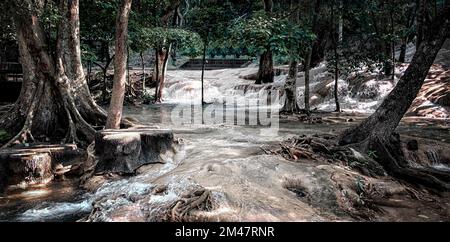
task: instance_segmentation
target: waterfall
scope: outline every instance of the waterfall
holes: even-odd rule
[[[225,99],[230,97],[250,100],[262,95],[264,92],[273,91],[279,91],[280,97],[280,106],[284,101],[284,86],[287,76],[286,74],[275,76],[274,83],[259,85],[255,85],[253,80],[245,80],[239,77],[243,74],[251,71],[256,72],[257,68],[241,68],[239,69],[228,69],[205,71],[204,87],[205,101],[209,103],[222,103]],[[348,78],[340,79],[338,83],[339,88],[338,92],[341,106],[344,111],[350,112],[369,113],[373,112],[394,87],[397,80],[378,79],[378,72],[367,75],[367,70],[361,70]],[[170,103],[189,103],[200,104],[201,98],[201,84],[199,71],[176,70],[171,72],[169,70],[164,92],[165,102]],[[324,111],[334,111],[335,106],[334,99],[334,80],[331,74],[327,72],[326,63],[323,62],[310,71],[311,76],[310,89],[311,94],[310,99],[311,108]],[[297,80],[297,101],[300,107],[304,107],[304,72],[299,72]]]

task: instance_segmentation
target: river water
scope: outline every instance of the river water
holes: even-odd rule
[[[365,113],[351,113],[336,115],[327,115],[327,121],[320,124],[305,124],[297,121],[280,119],[275,133],[266,133],[267,126],[242,124],[237,125],[233,122],[203,123],[193,123],[181,124],[173,120],[174,109],[195,107],[200,111],[200,84],[198,80],[199,72],[187,71],[169,71],[165,93],[166,101],[162,104],[124,107],[125,116],[132,117],[147,125],[152,125],[173,130],[175,137],[181,140],[181,145],[174,156],[165,157],[165,163],[153,165],[140,170],[137,176],[122,179],[106,183],[93,194],[81,190],[69,181],[52,183],[48,186],[17,190],[0,198],[0,221],[74,221],[89,214],[93,208],[92,203],[106,198],[107,202],[103,203],[104,215],[101,219],[108,221],[109,215],[122,206],[129,205],[129,201],[107,198],[119,194],[134,195],[145,194],[158,184],[168,184],[168,192],[163,195],[156,195],[151,198],[148,207],[157,208],[160,203],[167,203],[175,200],[190,186],[199,185],[211,190],[214,198],[220,206],[202,215],[212,220],[255,221],[323,221],[344,219],[305,200],[299,198],[299,194],[285,188],[288,181],[299,180],[308,184],[312,193],[320,194],[319,199],[320,204],[327,204],[331,191],[327,191],[327,165],[289,162],[280,157],[266,154],[261,148],[274,148],[281,140],[298,135],[311,135],[317,133],[326,133],[335,134],[367,116],[367,108]],[[255,99],[262,90],[275,90],[283,84],[284,76],[278,77],[274,85],[268,88],[254,87],[248,81],[238,78],[242,73],[252,71],[248,69],[206,71],[206,101],[212,103],[206,106],[222,107],[226,111],[238,112],[243,109],[255,109],[238,100],[233,106],[228,102],[223,103],[224,98],[229,97],[244,96],[246,101]],[[415,118],[401,124],[399,131],[403,134],[437,140],[450,143],[450,134],[448,130],[448,120],[437,121]],[[268,103],[263,110],[279,107],[277,103]],[[249,86],[244,94],[240,92],[245,85]]]

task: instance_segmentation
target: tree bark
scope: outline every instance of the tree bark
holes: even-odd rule
[[[362,142],[367,139],[372,139],[388,140],[398,125],[403,116],[406,112],[417,95],[436,56],[449,34],[450,3],[446,3],[446,7],[442,12],[429,26],[428,32],[424,35],[424,39],[420,44],[409,66],[394,89],[386,98],[374,114],[357,126],[351,129],[344,131],[339,142],[342,145]]]
[[[391,56],[392,68],[392,72],[391,79],[394,80],[395,80],[395,41],[393,35],[394,37],[395,31],[394,20],[393,9],[390,9],[390,25],[391,31],[390,29],[391,37]]]
[[[426,5],[425,1],[427,0],[417,0],[416,3],[418,7],[417,13],[416,28],[416,49],[418,49],[424,37],[423,33],[424,31],[424,26],[426,10]]]
[[[204,75],[206,60],[206,52],[208,44],[208,37],[205,41],[203,48],[202,59],[202,65],[201,82],[201,104],[203,105],[205,104],[204,97]]]
[[[59,142],[64,136],[66,141],[84,144],[93,140],[93,135],[95,131],[88,122],[99,126],[107,119],[104,111],[97,106],[90,95],[81,65],[79,38],[78,0],[68,1],[60,1],[58,8],[62,17],[58,25],[56,57],[52,57],[48,50],[46,36],[40,17],[41,10],[44,5],[42,1],[35,1],[27,0],[20,3],[11,0],[11,7],[15,13],[13,17],[16,27],[21,62],[23,70],[23,78],[22,89],[18,100],[8,114],[0,118],[0,123],[2,127],[11,133],[19,132],[16,136],[3,146],[9,146],[19,142],[48,141],[49,138]]]
[[[408,34],[404,36],[402,36],[401,41],[400,52],[398,60],[398,62],[403,63],[406,61],[406,51],[408,42],[410,41],[413,36],[411,35],[413,34]],[[407,5],[409,9],[407,13],[407,18],[406,29],[410,29],[414,24],[414,22],[416,18],[415,7],[414,8],[415,3],[411,3]]]
[[[341,111],[338,94],[338,84],[340,71],[339,64],[340,61],[339,48],[341,46],[343,39],[343,30],[342,5],[342,1],[339,1],[338,13],[337,40],[335,36],[334,38],[333,36],[334,43],[334,52],[335,60],[334,77],[335,81],[334,86],[335,112],[340,112]],[[332,16],[333,14],[334,16],[334,10],[333,12]]]
[[[120,8],[117,15],[116,24],[115,58],[114,63],[114,80],[112,93],[106,126],[107,129],[119,129],[122,117],[123,101],[124,101],[126,81],[127,52],[127,45],[128,23],[132,0],[122,0]]]
[[[165,76],[170,52],[172,47],[172,43],[167,43],[167,40],[162,40],[163,44],[158,48],[156,48],[156,59],[155,63],[156,63],[155,67],[157,75],[157,87],[155,91],[155,102],[162,102],[163,100],[162,94],[164,89],[165,81]],[[166,27],[170,27],[170,24],[175,25],[179,24],[178,17],[178,10],[182,0],[173,0],[169,1],[168,5],[164,12],[163,16],[161,18],[161,26]]]
[[[259,63],[259,67],[257,77],[256,84],[268,83],[272,83],[274,79],[273,60],[273,55],[272,51],[269,46],[267,46],[265,51],[261,54]],[[271,15],[273,11],[273,1],[271,0],[265,0],[263,1],[264,7],[264,11],[269,15]]]
[[[169,58],[170,46],[168,48],[164,47],[157,48],[155,51],[156,56],[155,67],[155,68],[157,87],[155,91],[155,101],[158,102],[163,102],[162,95],[165,83],[165,75]]]
[[[259,67],[257,77],[256,84],[268,83],[272,83],[274,78],[273,61],[273,56],[272,52],[268,46],[266,50],[266,51],[261,54],[259,63]]]
[[[144,53],[140,52],[141,63],[142,71],[142,95],[145,95],[146,93],[146,85],[145,68],[145,64],[143,54]]]
[[[285,94],[285,100],[284,105],[281,112],[288,114],[298,113],[300,109],[299,109],[297,101],[297,86],[296,84],[297,80],[298,66],[298,62],[295,57],[298,53],[292,53],[298,49],[291,45],[291,57],[288,76],[286,80],[284,88]],[[299,9],[296,9],[294,13],[291,18],[292,21],[297,24],[299,23]],[[290,4],[291,10],[298,6],[291,0]]]
[[[298,67],[298,62],[294,60],[291,60],[289,68],[289,71],[284,88],[285,92],[285,102],[281,112],[289,114],[298,113],[300,109],[299,108],[297,101],[297,84],[296,86]]]
[[[314,46],[314,42],[313,42],[310,47],[309,51],[308,51],[304,61],[305,67],[305,90],[304,97],[305,107],[305,111],[309,116],[310,112],[310,76],[311,62],[313,54]],[[317,33],[317,21],[318,15],[320,10],[321,2],[320,0],[316,0],[314,4],[314,7],[312,13],[312,24],[311,28],[313,33]]]
[[[403,63],[405,62],[406,58],[407,41],[407,40],[406,36],[405,38],[402,38],[402,40],[400,48],[400,52],[398,60],[398,62]]]

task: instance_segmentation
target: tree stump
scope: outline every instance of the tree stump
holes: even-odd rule
[[[138,168],[144,165],[160,162],[159,154],[163,153],[171,147],[173,143],[173,134],[170,130],[148,129],[126,129],[122,130],[104,130],[96,133],[95,142],[95,155],[99,158],[95,168],[95,173],[99,174],[109,172],[113,173],[130,174],[134,173]]]
[[[9,186],[13,188],[16,187],[25,187],[29,185],[39,184],[43,184],[47,183],[53,179],[55,166],[69,163],[76,159],[81,157],[82,153],[78,149],[76,145],[32,145],[27,147],[23,146],[18,146],[11,148],[0,150],[0,191]]]

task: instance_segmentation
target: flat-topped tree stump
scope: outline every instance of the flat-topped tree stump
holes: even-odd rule
[[[75,160],[81,157],[83,153],[74,144],[60,145],[37,145],[23,146],[18,146],[11,148],[0,150],[0,190],[3,190],[6,186],[19,187],[24,187],[28,185],[40,184],[44,184],[52,180],[54,176],[54,168],[58,165],[60,166],[70,164]]]
[[[160,162],[160,154],[165,152],[172,147],[174,139],[173,134],[170,130],[150,129],[143,129],[104,130],[97,132],[95,138],[95,154],[98,159],[95,169],[95,174],[111,172],[113,173],[132,174],[140,167],[147,164],[157,163]]]

